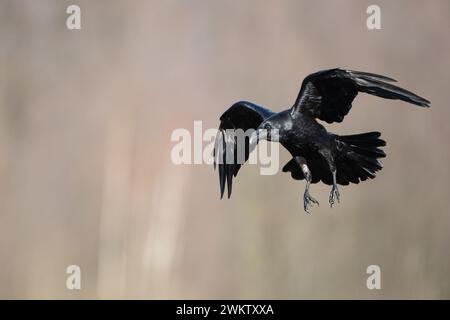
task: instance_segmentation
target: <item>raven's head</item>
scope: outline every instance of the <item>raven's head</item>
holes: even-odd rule
[[[257,142],[261,140],[273,141],[274,142],[279,142],[280,134],[280,127],[277,122],[272,120],[269,118],[262,122],[260,126],[251,134],[250,139],[250,145],[256,145]]]

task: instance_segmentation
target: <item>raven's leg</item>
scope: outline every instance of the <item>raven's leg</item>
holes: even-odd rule
[[[323,155],[326,160],[328,164],[332,174],[333,184],[330,194],[329,199],[330,207],[332,207],[335,202],[336,199],[339,204],[340,200],[340,194],[337,186],[336,175],[337,171],[336,166],[334,162],[334,160],[329,150],[322,150],[320,153]]]
[[[330,207],[332,207],[336,199],[339,204],[340,200],[340,194],[337,186],[336,179],[336,170],[334,170],[333,172],[332,170],[333,180],[333,184],[332,189],[330,193],[329,199]]]
[[[299,165],[305,177],[306,181],[306,185],[304,193],[304,208],[305,212],[309,213],[309,210],[312,205],[312,203],[319,205],[319,202],[309,194],[309,189],[312,179],[311,173],[307,165],[306,160],[305,158],[296,155],[295,159],[296,161]]]

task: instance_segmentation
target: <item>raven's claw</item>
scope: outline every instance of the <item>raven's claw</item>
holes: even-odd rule
[[[330,193],[329,199],[330,207],[332,207],[335,202],[335,198],[339,204],[340,202],[340,194],[338,189],[336,185],[333,185],[332,189]]]
[[[317,204],[319,207],[319,202],[314,198],[310,195],[308,190],[306,190],[304,194],[304,211],[308,213],[310,213],[309,210],[312,206],[312,204]]]

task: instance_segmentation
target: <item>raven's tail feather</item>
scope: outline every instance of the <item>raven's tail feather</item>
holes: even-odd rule
[[[380,138],[380,132],[368,132],[366,133],[341,136],[337,136],[336,140],[338,148],[342,150],[336,158],[335,161],[337,168],[337,181],[339,184],[346,185],[350,183],[359,183],[359,181],[363,181],[375,178],[376,172],[382,169],[382,163],[377,159],[386,157],[385,152],[379,148],[385,146],[386,142]]]
[[[340,136],[336,136],[336,154],[334,159],[337,171],[336,178],[339,185],[347,185],[351,183],[357,184],[362,181],[375,178],[376,172],[382,169],[382,163],[377,159],[386,157],[385,152],[380,147],[386,146],[386,142],[380,138],[380,132],[366,132],[368,133]],[[329,185],[333,184],[332,175],[329,166],[325,159],[317,153],[317,156],[311,156],[307,159],[307,163],[312,175],[312,183],[322,182]],[[293,157],[283,168],[282,172],[290,172],[292,177],[297,180],[303,180],[305,176]]]

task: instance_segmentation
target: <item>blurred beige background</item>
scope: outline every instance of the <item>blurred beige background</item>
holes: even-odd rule
[[[450,175],[449,128],[450,106],[450,3],[446,1],[376,1],[382,9],[382,30],[369,31],[366,27],[366,8],[374,1],[209,1],[205,0],[149,1],[12,1],[0,0],[0,298],[364,298],[450,298]],[[218,174],[208,165],[176,166],[170,162],[170,133],[176,128],[192,129],[194,120],[204,120],[204,128],[217,127],[220,114],[236,100],[247,99],[279,111],[292,105],[304,76],[312,72],[335,66],[384,74],[398,79],[401,85],[433,101],[429,110],[361,94],[356,100],[352,112],[341,125],[327,125],[327,129],[343,134],[379,130],[388,144],[384,168],[373,181],[341,188],[342,203],[331,210],[327,205],[329,186],[312,185],[312,193],[322,204],[308,216],[303,213],[301,199],[305,183],[292,180],[287,174],[260,177],[257,166],[245,166],[235,181],[232,199],[219,201]],[[82,268],[82,291],[66,290],[66,266],[77,263]],[[82,30],[66,30],[66,7],[74,2],[82,8]],[[382,269],[382,290],[366,289],[366,268],[375,263]],[[283,160],[288,160],[287,152],[283,150]]]

